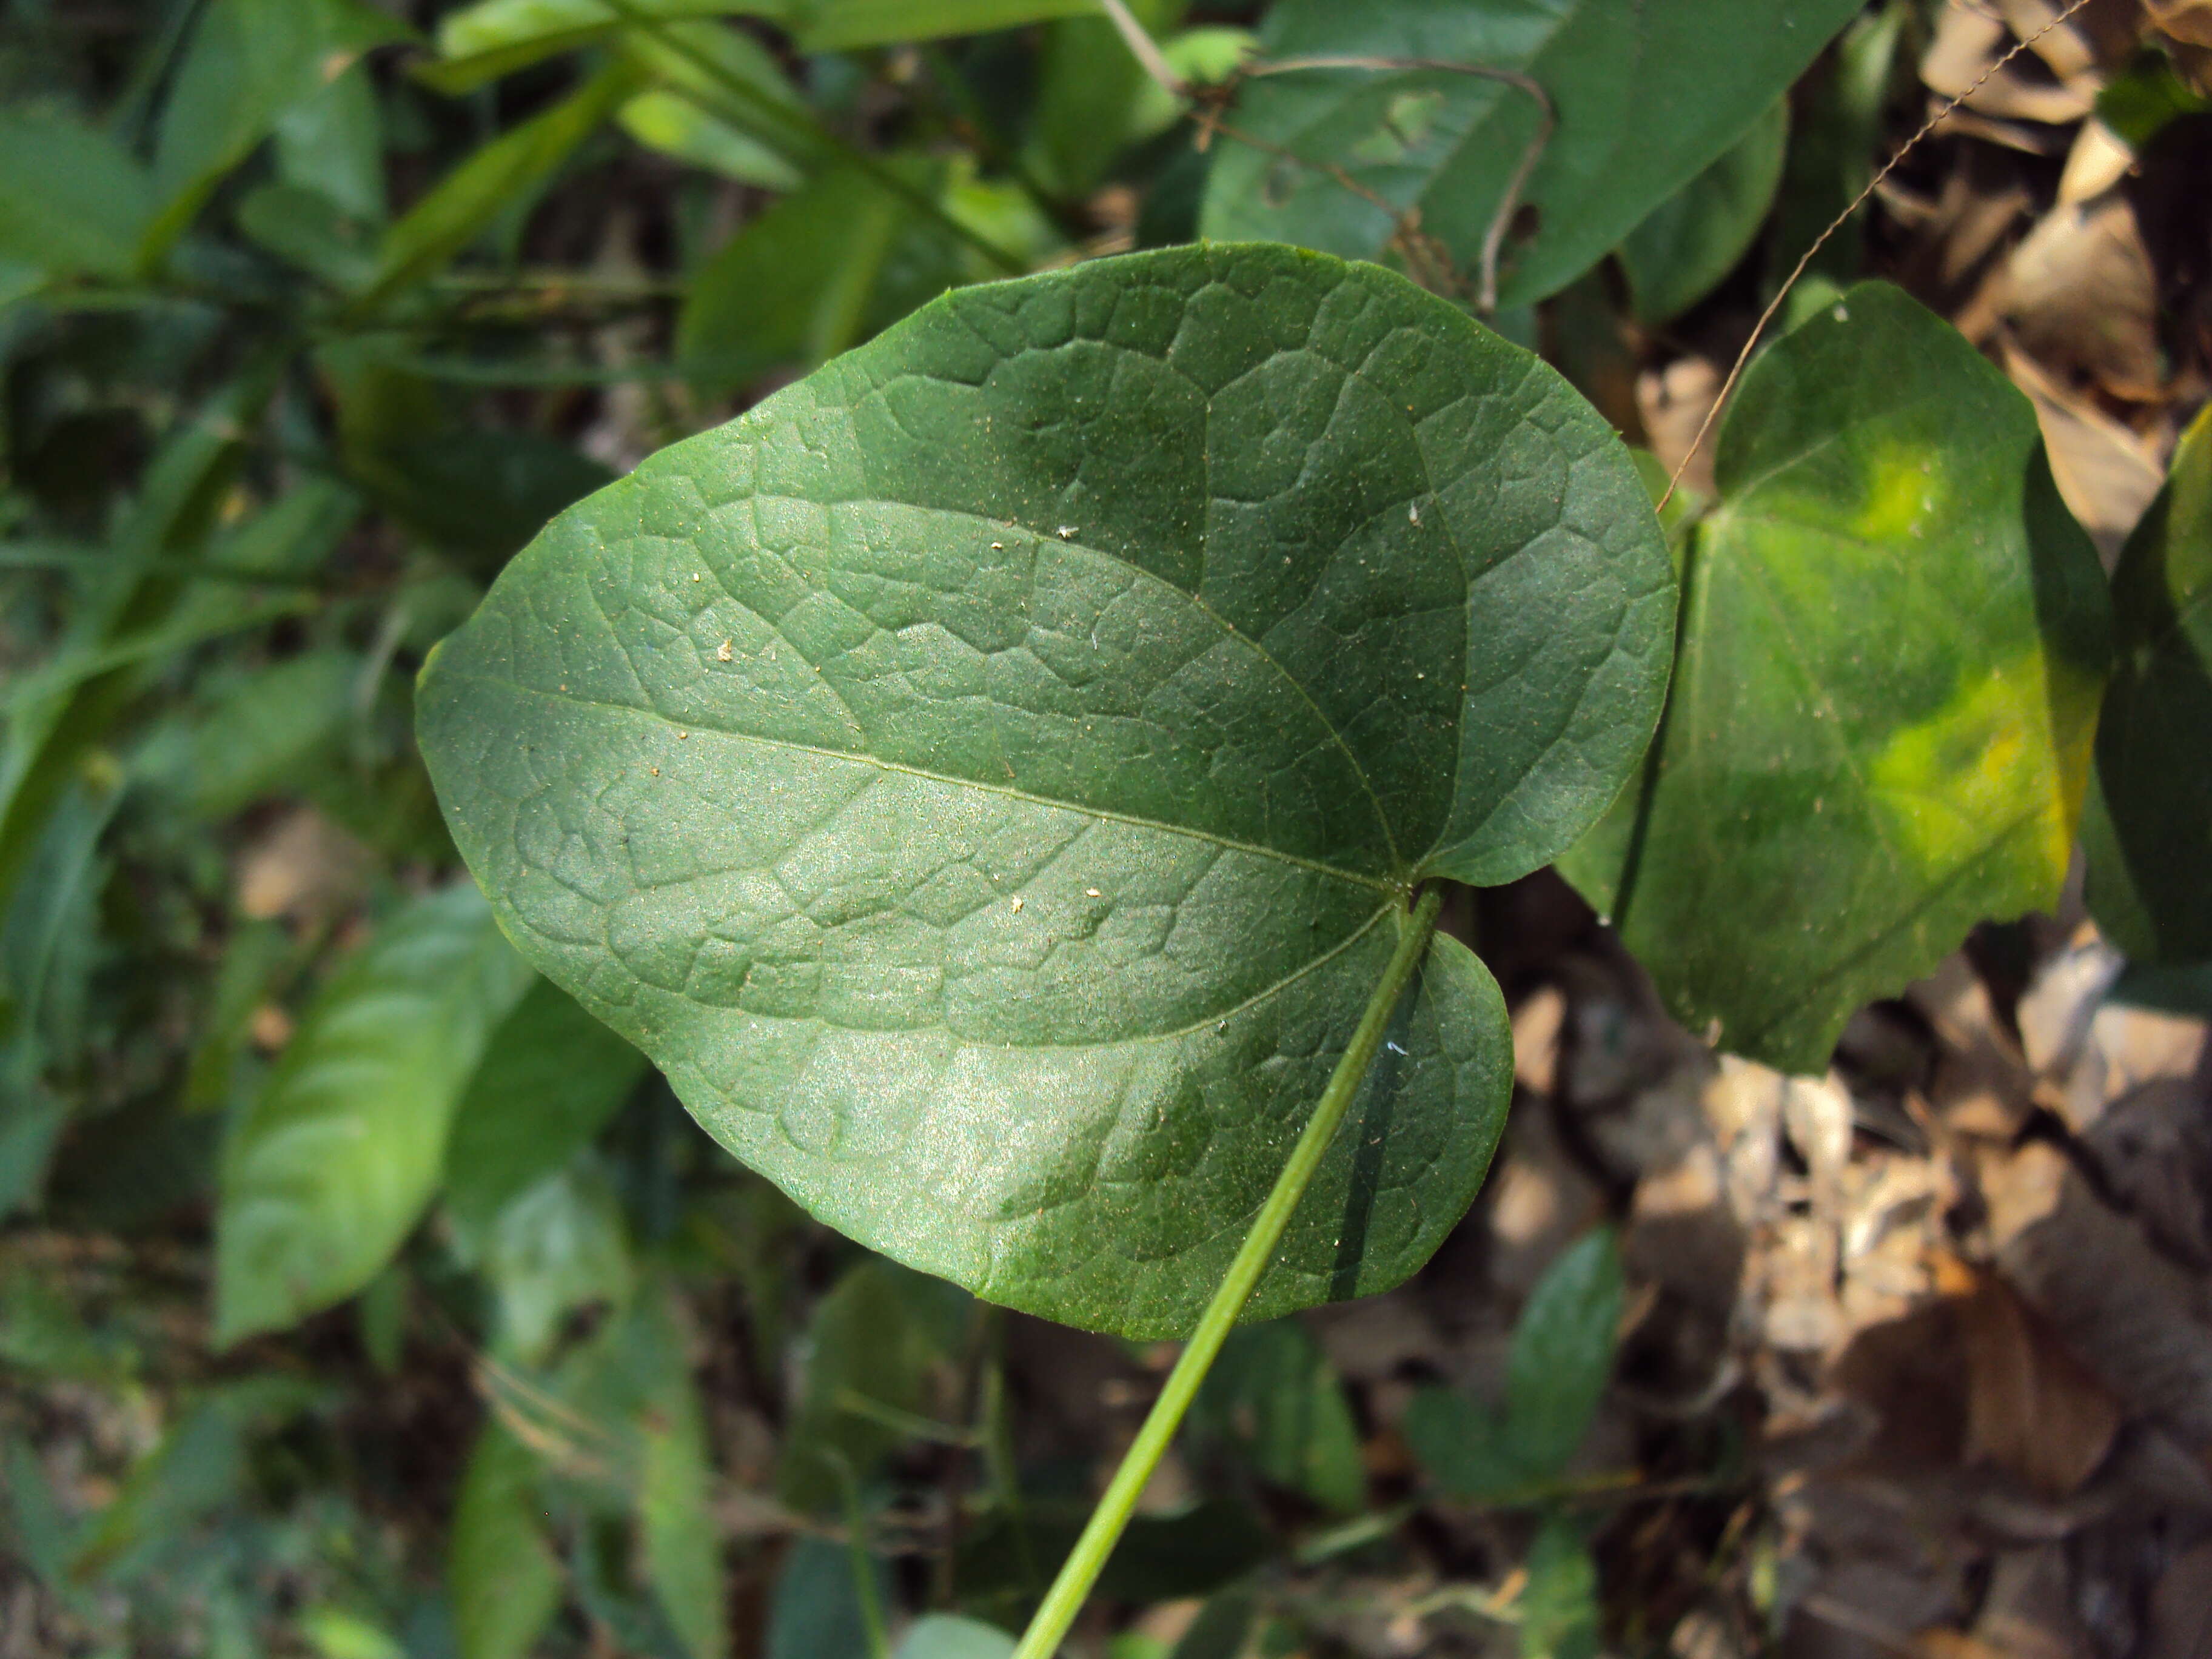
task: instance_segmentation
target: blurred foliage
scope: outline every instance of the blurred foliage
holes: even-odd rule
[[[1147,79],[1086,0],[7,0],[0,25],[0,1573],[17,1650],[68,1655],[781,1656],[978,1659],[1001,1654],[1082,1520],[1093,1459],[1009,1379],[1010,1317],[839,1241],[711,1146],[641,1059],[515,958],[463,877],[412,745],[414,673],[540,524],[658,447],[706,427],[953,285],[1190,235],[1272,209],[1270,169],[1212,126],[1266,7],[1134,3],[1191,97]],[[1118,1659],[1224,1659],[1323,1643],[1329,1572],[1399,1557],[1407,1515],[1444,1498],[1500,1506],[1530,1554],[1517,1620],[1524,1653],[1588,1654],[1597,1640],[1599,1574],[1574,1462],[1610,1370],[1622,1285],[1610,1235],[1591,1232],[1531,1297],[1502,1406],[1425,1389],[1406,1428],[1421,1469],[1384,1465],[1324,1351],[1295,1322],[1243,1332],[1206,1388],[1185,1448],[1189,1491],[1131,1529],[1094,1633]],[[1867,174],[1905,7],[1856,22],[1790,119],[1779,102],[1804,53],[1743,79],[1697,145],[1605,189],[1638,311],[1672,318],[1765,270],[1760,226],[1827,216]],[[2154,55],[2109,91],[2109,119],[2145,128],[2203,103]],[[1434,111],[1386,97],[1359,162],[1385,167]],[[1499,326],[1557,339],[1575,290]],[[1580,276],[1604,252],[1553,252],[1531,294]],[[1132,1620],[1170,1600],[1194,1614],[1170,1637]],[[1210,175],[1228,153],[1256,195],[1240,204]],[[1148,1357],[1101,1346],[1141,1387]]]

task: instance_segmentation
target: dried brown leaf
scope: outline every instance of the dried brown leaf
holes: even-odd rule
[[[2065,1344],[2127,1407],[2166,1424],[2199,1457],[2212,1455],[2212,1315],[2203,1276],[2169,1258],[2135,1219],[2110,1206],[2055,1146],[2037,1142],[1987,1163],[1981,1177],[1999,1264],[2008,1284],[2049,1321]]]
[[[2135,151],[2100,119],[2093,118],[2084,122],[2077,131],[2060,180],[2057,200],[2063,204],[2087,202],[2117,186],[2136,165]]]
[[[301,807],[287,815],[246,848],[237,860],[235,900],[240,914],[252,920],[327,915],[343,907],[362,891],[374,861],[368,848],[343,829],[313,807]]]
[[[2174,1559],[2161,1576],[2151,1599],[2145,1638],[2140,1650],[2143,1659],[2212,1659],[2212,1543],[2201,1544]]]
[[[2157,334],[2157,281],[2130,203],[2122,195],[2108,193],[2088,202],[2062,203],[2045,216],[2005,260],[1996,308],[2022,349],[2058,378],[2093,381],[2115,398],[2155,402],[2162,394],[2163,365]]]
[[[2026,352],[2008,344],[2002,354],[2007,374],[2034,404],[2057,487],[2068,507],[2095,541],[2108,566],[2163,482],[2165,471],[2155,444],[2104,412],[2093,403],[2067,390]]]
[[[2049,1323],[1996,1275],[1976,1273],[1970,1291],[1956,1303],[1967,1378],[1964,1459],[1969,1464],[1985,1462],[2008,1471],[2039,1495],[2058,1498],[2076,1491],[2105,1457],[2121,1422],[2121,1410],[2109,1392],[2068,1349]]]
[[[2056,80],[2044,63],[2023,56],[1992,73],[1992,67],[2014,43],[2014,34],[1999,15],[1955,4],[1945,9],[1921,65],[1922,82],[1941,99],[1964,98],[1964,107],[1979,115],[2060,125],[2079,120],[2093,111],[2096,88],[2089,76],[2078,75],[2071,82]],[[2045,36],[2040,46],[2064,30]]]
[[[2144,0],[2153,23],[2176,40],[2199,46],[2212,46],[2212,0]]]

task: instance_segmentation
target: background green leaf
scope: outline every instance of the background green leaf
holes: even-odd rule
[[[955,283],[963,273],[959,250],[945,230],[857,167],[830,167],[763,213],[700,265],[690,279],[678,328],[677,353],[689,379],[706,392],[727,392],[768,369],[791,364],[811,366],[861,342]],[[891,161],[919,189],[933,191],[942,186],[939,170],[915,158]]]
[[[433,543],[468,558],[473,567],[495,570],[551,515],[607,483],[614,475],[604,465],[557,441],[523,430],[476,428],[411,434],[378,453],[362,475],[388,509],[420,530]]]
[[[621,1213],[614,1194],[599,1172],[587,1168],[556,1171],[511,1199],[497,1213],[479,1248],[482,1267],[498,1298],[495,1349],[528,1365],[549,1358],[569,1314],[599,1304],[618,1308],[629,1298],[634,1274]]]
[[[1748,131],[1860,6],[1860,0],[1775,0],[1748,9],[1729,0],[1676,0],[1660,7],[1630,0],[1552,0],[1541,5],[1468,5],[1457,0],[1285,0],[1270,9],[1259,33],[1262,54],[1279,59],[1323,55],[1416,58],[1526,73],[1547,90],[1557,122],[1522,198],[1536,218],[1532,235],[1509,237],[1500,293],[1504,305],[1530,302],[1562,289]],[[1352,258],[1378,257],[1395,233],[1392,212],[1347,189],[1325,169],[1275,154],[1340,167],[1359,185],[1398,210],[1418,205],[1421,228],[1471,274],[1487,228],[1540,119],[1534,100],[1501,82],[1445,69],[1334,68],[1267,76],[1241,94],[1233,123],[1262,143],[1225,142],[1210,175],[1200,230],[1218,238],[1275,237]]]
[[[225,386],[164,441],[146,468],[136,501],[118,515],[102,561],[52,658],[36,671],[10,677],[0,737],[0,893],[9,892],[57,801],[76,781],[85,758],[101,743],[140,684],[144,662],[239,624],[235,590],[224,593],[225,609],[208,629],[190,628],[165,639],[161,626],[174,617],[189,586],[162,568],[168,560],[188,557],[205,545],[220,501],[234,477],[246,431],[257,420],[270,390],[265,358],[238,380]]]
[[[1570,1520],[1556,1516],[1544,1522],[1531,1548],[1528,1564],[1528,1582],[1522,1598],[1519,1650],[1522,1659],[1595,1659],[1600,1649],[1597,1566],[1578,1529]]]
[[[1014,1638],[995,1626],[969,1619],[938,1614],[923,1618],[910,1627],[896,1649],[896,1659],[1010,1659],[1015,1650]]]
[[[361,1290],[398,1249],[434,1191],[450,1116],[494,1029],[533,977],[499,933],[480,894],[465,884],[415,900],[390,919],[319,994],[258,1097],[237,1121],[225,1157],[216,1226],[216,1326],[220,1344],[288,1324]]]
[[[363,49],[407,36],[406,27],[371,8],[341,5],[331,0],[212,0],[200,12],[163,112],[153,170],[161,209],[143,235],[139,262],[155,264],[189,225],[216,186],[273,131],[289,112],[315,98]]]
[[[342,729],[358,691],[363,666],[357,653],[341,647],[313,649],[261,669],[231,687],[192,731],[174,782],[189,810],[208,818],[225,817],[296,778],[301,768]]]
[[[2123,550],[2112,582],[2116,625],[2116,670],[2105,697],[2096,741],[2095,776],[2083,821],[2087,902],[2103,930],[2129,955],[2146,963],[2175,964],[2212,959],[2212,767],[2206,765],[2207,734],[2212,732],[2212,409],[2197,415],[2175,450],[2169,478]]]
[[[1096,9],[1095,0],[792,0],[782,21],[793,30],[802,52],[822,52],[1004,29],[1054,18],[1085,15]]]
[[[356,305],[356,313],[364,312],[432,274],[482,235],[497,215],[548,180],[578,146],[636,89],[635,71],[623,64],[610,64],[562,101],[484,145],[441,180],[388,229],[377,272]]]
[[[477,0],[450,11],[440,20],[436,40],[440,59],[417,69],[418,78],[440,90],[458,94],[556,54],[605,40],[626,27],[621,14],[603,0]],[[635,12],[654,19],[683,20],[748,15],[780,18],[787,9],[783,0],[630,0]]]
[[[1560,1255],[1539,1281],[1516,1325],[1508,1370],[1508,1430],[1517,1458],[1533,1476],[1549,1477],[1563,1470],[1587,1435],[1610,1378],[1624,1295],[1622,1266],[1612,1229],[1599,1227]]]
[[[517,1406],[548,1422],[553,1440],[577,1443],[592,1507],[605,1518],[610,1498],[624,1504],[635,1520],[632,1544],[617,1561],[603,1563],[626,1581],[635,1575],[651,1601],[590,1601],[594,1588],[581,1573],[577,1584],[596,1612],[623,1617],[633,1645],[695,1659],[714,1659],[728,1647],[722,1593],[723,1533],[712,1501],[715,1477],[709,1455],[703,1407],[691,1374],[692,1332],[665,1276],[641,1286],[629,1307],[562,1361],[549,1412],[547,1395],[529,1383],[511,1391]],[[589,1528],[586,1547],[595,1549],[605,1542],[605,1528]]]
[[[1639,223],[1616,250],[1638,318],[1650,324],[1668,320],[1702,298],[1727,275],[1750,248],[1774,201],[1782,174],[1790,128],[1790,102],[1780,98],[1746,135]]]
[[[845,1543],[812,1537],[794,1539],[782,1563],[769,1616],[764,1659],[874,1659],[858,1582],[854,1553]],[[889,1577],[872,1559],[868,1565],[879,1575],[875,1591],[878,1606],[888,1599]]]
[[[1514,1331],[1503,1411],[1493,1412],[1455,1390],[1436,1386],[1423,1389],[1408,1404],[1402,1431],[1419,1462],[1448,1492],[1465,1499],[1499,1499],[1555,1480],[1565,1470],[1586,1437],[1611,1376],[1624,1292],[1621,1263],[1612,1230],[1601,1227],[1574,1243],[1553,1263],[1529,1297]]]
[[[1833,228],[1808,270],[1808,275],[1827,277],[1839,288],[1854,281],[1863,270],[1868,216],[1857,213],[1836,224],[1872,179],[1877,155],[1884,154],[1884,125],[1896,93],[1899,58],[1910,49],[1906,31],[1917,27],[1919,15],[1908,0],[1887,0],[1855,18],[1837,38],[1826,58],[1793,93],[1792,132],[1774,217],[1773,255],[1785,270]]]
[[[532,984],[492,1036],[455,1113],[445,1158],[445,1199],[465,1227],[481,1230],[512,1199],[570,1162],[593,1138],[644,1075],[647,1063],[635,1048],[589,1014],[558,987],[540,980]]]
[[[1867,283],[1769,349],[1746,375],[1718,437],[1718,504],[1691,545],[1677,672],[1657,755],[1608,826],[1560,865],[1651,973],[1674,1017],[1736,1051],[1786,1069],[1819,1071],[1850,1011],[1927,973],[1978,921],[2053,905],[2066,872],[2107,654],[2109,610],[2094,550],[2057,497],[2031,407],[1957,332],[1887,284]]]
[[[617,117],[625,131],[638,143],[678,161],[707,168],[742,182],[776,190],[791,190],[802,184],[803,175],[777,149],[679,91],[655,88],[631,97],[622,107]]]
[[[956,1288],[887,1261],[871,1259],[850,1267],[823,1301],[813,1319],[805,1389],[787,1437],[778,1483],[787,1503],[817,1513],[837,1509],[848,1496],[848,1481],[866,1481],[888,1453],[907,1438],[898,1421],[923,1417],[951,1398],[951,1379],[969,1340],[974,1304]]]
[[[8,1099],[9,1126],[27,1127],[43,1117],[34,1081],[40,1066],[52,1056],[70,1054],[84,1042],[84,1003],[94,961],[89,948],[97,933],[97,904],[109,867],[100,855],[100,842],[125,797],[122,781],[112,776],[83,776],[72,783],[50,817],[0,920],[0,1089]],[[21,1162],[9,1164],[0,1179],[0,1204],[11,1207],[31,1194],[46,1159],[36,1140],[17,1144]]]
[[[1185,1437],[1200,1445],[1210,1443],[1231,1445],[1267,1480],[1340,1513],[1357,1510],[1364,1500],[1366,1484],[1357,1429],[1337,1373],[1309,1333],[1296,1320],[1280,1320],[1238,1330],[1224,1346],[1191,1409]]]
[[[120,1491],[82,1529],[69,1571],[80,1578],[97,1571],[123,1583],[146,1574],[185,1544],[193,1528],[214,1512],[234,1503],[249,1479],[249,1460],[254,1439],[297,1418],[314,1401],[313,1387],[296,1378],[263,1375],[214,1385],[189,1404],[152,1449],[136,1462]]]
[[[1504,1415],[1453,1388],[1435,1384],[1420,1389],[1407,1403],[1401,1429],[1413,1456],[1442,1490],[1462,1500],[1485,1500],[1510,1496],[1522,1486],[1522,1476]]]
[[[645,1421],[638,1511],[644,1565],[656,1596],[690,1659],[719,1659],[728,1645],[723,1597],[720,1532],[709,1502],[714,1477],[701,1403],[687,1376],[677,1378],[659,1394]]]
[[[367,224],[380,224],[387,216],[387,193],[383,166],[384,119],[376,89],[365,67],[357,62],[326,81],[320,89],[291,104],[277,118],[274,132],[279,179],[288,186],[316,193],[341,212]]]
[[[141,239],[155,210],[155,193],[151,176],[111,134],[57,112],[11,110],[0,113],[0,256],[48,276],[127,276],[134,267]]]
[[[560,1566],[538,1516],[543,1511],[535,1458],[495,1419],[481,1429],[467,1461],[454,1510],[447,1559],[447,1575],[459,1659],[521,1659],[532,1651],[562,1600]]]
[[[1051,25],[1039,70],[1039,84],[1029,151],[1033,172],[1049,188],[1067,198],[1080,198],[1097,187],[1117,155],[1135,137],[1152,105],[1154,85],[1106,16],[1072,16]],[[1187,0],[1133,0],[1131,13],[1156,40],[1171,33],[1188,9]]]
[[[650,1054],[713,1133],[821,1217],[879,1249],[1018,1307],[1132,1334],[1180,1332],[1208,1295],[1393,950],[1408,884],[1425,876],[1510,880],[1570,844],[1627,775],[1655,714],[1671,634],[1672,571],[1639,481],[1613,433],[1553,372],[1394,275],[1284,248],[1172,250],[957,293],[720,431],[668,450],[555,523],[425,669],[419,730],[457,841],[533,959]],[[1443,936],[1253,1309],[1254,1317],[1395,1283],[1427,1256],[1479,1185],[1503,1108],[1509,1048],[1496,988],[1465,947]]]

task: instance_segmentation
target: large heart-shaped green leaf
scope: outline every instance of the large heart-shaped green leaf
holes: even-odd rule
[[[1527,75],[1545,90],[1556,122],[1520,198],[1534,218],[1508,246],[1500,295],[1508,305],[1535,301],[1566,285],[1751,128],[1861,6],[1860,0],[1669,0],[1661,6],[1634,0],[1285,0],[1269,12],[1260,42],[1270,59],[1329,58],[1334,64],[1250,82],[1230,124],[1258,143],[1225,137],[1211,176],[1200,223],[1208,236],[1277,237],[1352,257],[1376,257],[1396,234],[1398,213],[1416,209],[1419,229],[1469,270],[1543,117],[1527,91],[1452,65]]]
[[[2184,963],[2212,958],[2212,408],[2198,414],[2175,451],[2169,479],[2124,549],[2112,580],[2118,661],[2105,700],[2096,741],[2096,775],[2084,820],[2087,902],[2100,925],[2131,956],[2147,963]]]
[[[1869,283],[1774,345],[1747,374],[1722,428],[1715,461],[1720,505],[1697,531],[1686,573],[1678,666],[1665,726],[1644,781],[1561,866],[1600,911],[1608,911],[1679,1018],[1735,1050],[1790,1070],[1819,1070],[1851,1011],[1930,970],[1977,922],[2054,904],[2067,869],[2108,651],[2109,608],[2094,549],[2057,497],[2031,406],[1960,334],[1893,287]]]
[[[1384,270],[1267,246],[1171,249],[954,293],[724,428],[671,448],[556,520],[424,670],[421,740],[458,843],[526,954],[653,1058],[710,1132],[822,1218],[884,1252],[1008,1304],[1109,1330],[1182,1333],[1218,1280],[1351,1035],[1422,878],[1510,880],[1569,846],[1628,776],[1656,720],[1672,635],[1672,570],[1630,459],[1602,419],[1540,362]],[[1441,938],[1251,1310],[1255,1317],[1396,1282],[1425,1258],[1479,1186],[1504,1106],[1510,1050],[1496,987],[1463,945]]]

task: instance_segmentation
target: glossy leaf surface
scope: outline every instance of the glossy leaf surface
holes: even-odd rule
[[[463,885],[416,900],[390,919],[319,994],[258,1097],[236,1126],[224,1162],[216,1226],[216,1326],[219,1342],[283,1326],[357,1291],[374,1276],[404,1238],[434,1190],[450,1117],[494,1028],[526,988],[532,974],[500,934],[481,896]]]
[[[1791,1071],[1819,1071],[1850,1011],[1928,972],[1978,921],[2051,906],[2063,883],[2084,786],[2109,640],[2109,609],[2094,550],[2057,497],[2030,405],[1953,330],[1893,288],[1869,283],[1771,347],[1747,374],[1718,438],[1718,503],[1691,547],[1678,667],[1658,756],[1644,784],[1562,867],[1646,965],[1676,1018],[1729,1048]]]
[[[1656,716],[1672,633],[1672,571],[1635,471],[1609,428],[1554,373],[1391,273],[1285,248],[1168,250],[955,293],[725,428],[672,448],[557,520],[427,665],[418,704],[422,740],[458,844],[532,959],[650,1055],[711,1132],[818,1215],[878,1249],[999,1300],[1073,1322],[1148,1334],[1187,1329],[1265,1194],[1392,951],[1412,882],[1511,880],[1570,845],[1626,780]],[[1465,947],[1442,937],[1253,1308],[1255,1317],[1395,1283],[1427,1256],[1479,1185],[1504,1108],[1510,1053],[1497,988]]]
[[[1418,206],[1420,228],[1468,272],[1541,118],[1537,101],[1522,88],[1449,67],[1462,64],[1526,74],[1546,91],[1556,121],[1521,199],[1534,216],[1533,234],[1508,239],[1500,293],[1506,305],[1534,301],[1565,286],[1750,129],[1860,7],[1857,0],[1777,0],[1748,8],[1728,0],[1527,0],[1474,5],[1458,0],[1285,0],[1270,11],[1260,37],[1262,54],[1276,59],[1321,57],[1430,60],[1433,67],[1330,67],[1270,76],[1247,87],[1232,123],[1261,143],[1224,142],[1209,184],[1200,228],[1212,237],[1277,237],[1351,257],[1377,257],[1395,234],[1396,213]],[[1348,189],[1326,167],[1340,167],[1361,191]]]
[[[2096,780],[2084,821],[2087,902],[2099,923],[2120,947],[2142,962],[2175,963],[2212,959],[2212,409],[2198,414],[2176,450],[2166,483],[2123,550],[2113,580],[2117,655],[2114,678],[2106,692],[2096,741]]]

